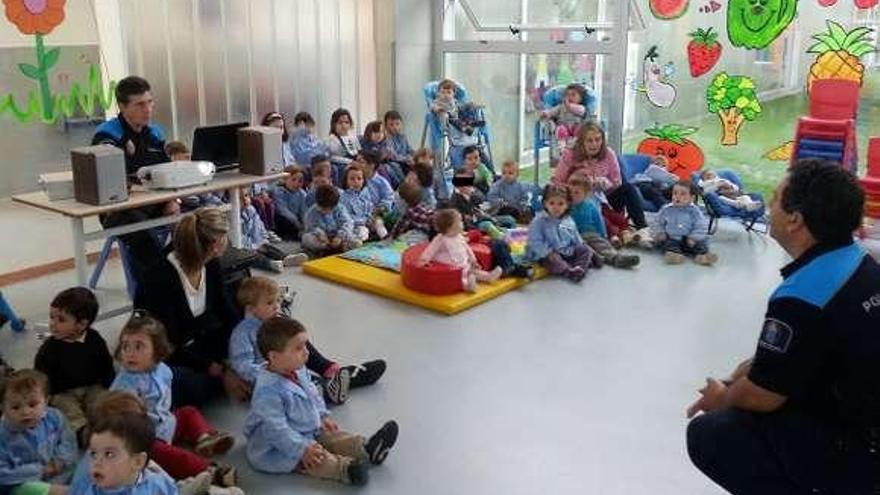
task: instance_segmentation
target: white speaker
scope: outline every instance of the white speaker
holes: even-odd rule
[[[74,194],[76,201],[93,205],[102,205],[123,202],[128,199],[127,181],[124,152],[120,149],[110,145],[105,144],[78,148],[71,150],[71,166],[73,174]]]
[[[263,126],[244,127],[238,130],[239,170],[243,174],[262,176],[279,173],[283,170],[284,166],[282,154],[282,131],[278,128]]]

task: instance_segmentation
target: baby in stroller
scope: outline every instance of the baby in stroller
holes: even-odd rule
[[[721,177],[714,171],[710,169],[705,169],[700,174],[700,179],[698,185],[704,194],[716,193],[721,202],[733,208],[750,212],[759,210],[763,207],[763,203],[749,195],[743,193],[737,185],[730,181]]]

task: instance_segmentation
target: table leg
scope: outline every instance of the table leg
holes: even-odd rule
[[[229,212],[230,216],[230,227],[229,240],[233,247],[238,248],[242,248],[241,213],[241,203],[238,188],[232,188],[228,190],[228,196],[230,200],[230,208]]]
[[[83,218],[71,218],[71,228],[73,240],[73,251],[75,266],[77,285],[83,287],[87,286],[87,269],[88,267],[87,262],[84,227]]]

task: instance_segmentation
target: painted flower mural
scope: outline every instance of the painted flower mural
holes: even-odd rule
[[[61,24],[65,17],[64,8],[66,0],[3,0],[7,18],[24,34],[30,35],[35,34],[44,35],[48,34],[56,27]]]

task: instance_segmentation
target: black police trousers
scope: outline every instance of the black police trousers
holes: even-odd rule
[[[880,476],[876,438],[872,441],[862,432],[855,434],[830,431],[817,421],[799,413],[787,410],[764,414],[732,409],[700,415],[691,421],[687,429],[687,449],[692,461],[704,474],[733,495],[785,495],[804,494],[869,495],[880,494]]]

